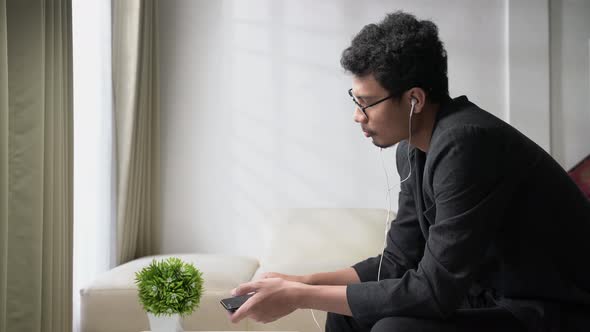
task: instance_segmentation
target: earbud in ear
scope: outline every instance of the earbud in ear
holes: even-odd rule
[[[417,98],[416,100],[413,96],[411,99],[411,103],[410,118],[411,118],[414,112],[414,109],[417,102]]]

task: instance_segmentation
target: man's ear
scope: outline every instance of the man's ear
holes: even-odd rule
[[[425,105],[426,101],[426,94],[423,88],[415,87],[410,89],[404,93],[404,102],[407,102],[408,107],[410,110],[414,99],[414,104],[415,102],[413,113],[417,114],[421,113]]]

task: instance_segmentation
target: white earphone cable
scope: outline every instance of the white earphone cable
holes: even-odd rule
[[[312,314],[312,316],[316,325],[317,325],[319,330],[322,331],[322,329],[319,324],[314,314],[313,309],[310,309],[310,310]]]
[[[399,186],[410,178],[412,171],[410,159],[410,150],[412,131],[412,118],[415,105],[415,101],[412,99],[411,109],[409,119],[409,136],[407,148],[407,157],[409,168],[409,172],[406,178],[400,181],[400,183],[392,187],[389,186],[389,179],[388,175],[382,155],[382,148],[380,154],[383,168],[385,173],[387,186],[386,199],[388,208],[386,217],[385,226],[384,242],[379,264],[377,277],[377,281],[381,280],[380,279],[380,273],[384,252],[386,246],[387,240],[387,234],[389,230],[391,222],[390,218],[391,208],[391,192],[394,188]]]

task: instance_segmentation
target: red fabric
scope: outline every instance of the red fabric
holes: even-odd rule
[[[590,199],[590,156],[588,156],[578,164],[575,166],[568,172],[570,176],[585,194]]]

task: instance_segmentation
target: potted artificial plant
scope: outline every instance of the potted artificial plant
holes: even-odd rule
[[[138,286],[139,300],[147,314],[152,332],[182,332],[182,317],[189,315],[198,307],[203,291],[203,282],[202,273],[191,264],[184,262],[178,258],[172,257],[159,261],[153,260],[150,265],[136,273],[135,282]]]

